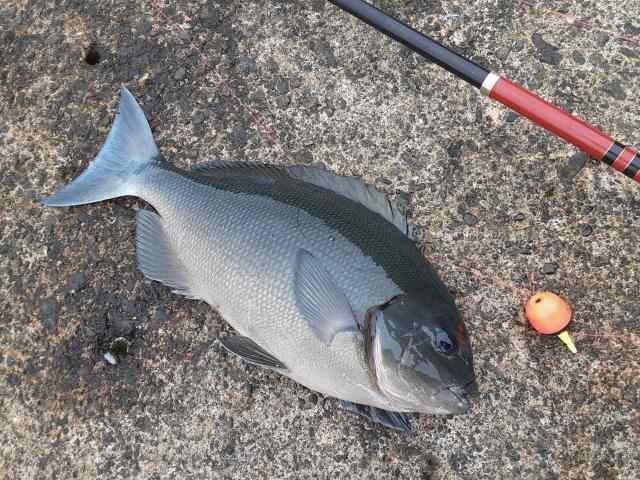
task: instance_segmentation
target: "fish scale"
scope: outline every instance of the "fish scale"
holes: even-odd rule
[[[308,387],[330,396],[370,402],[372,395],[353,385],[364,385],[373,391],[360,335],[347,334],[329,347],[318,342],[297,309],[293,291],[294,262],[297,250],[303,249],[324,260],[325,265],[349,300],[357,318],[362,319],[368,307],[385,302],[402,291],[387,277],[383,269],[339,233],[305,212],[263,196],[225,191],[181,173],[158,165],[150,165],[137,180],[140,197],[152,205],[160,215],[179,258],[191,275],[189,284],[195,296],[218,308],[221,314],[235,329],[251,338],[289,367],[285,374]],[[336,375],[346,379],[345,383],[335,384]],[[377,406],[388,409],[389,403],[380,401]],[[300,355],[300,345],[304,345],[304,356]]]

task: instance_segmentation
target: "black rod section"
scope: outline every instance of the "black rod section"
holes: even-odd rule
[[[490,72],[484,68],[458,54],[434,40],[415,30],[364,1],[360,0],[328,0],[333,4],[360,19],[386,35],[398,41],[422,56],[439,65],[453,74],[478,88],[482,86],[485,79]]]

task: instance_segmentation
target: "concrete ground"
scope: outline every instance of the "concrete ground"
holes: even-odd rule
[[[109,479],[303,479],[392,478],[415,479],[634,479],[640,469],[639,318],[640,186],[488,101],[471,88],[322,1],[170,1],[0,0],[0,477],[10,479],[100,478]],[[453,417],[413,416],[416,433],[408,436],[381,429],[337,409],[336,404],[286,379],[229,357],[215,339],[231,331],[209,306],[176,296],[157,283],[145,281],[134,265],[134,208],[144,204],[129,198],[62,210],[42,208],[37,199],[74,178],[96,154],[114,118],[121,83],[141,100],[165,157],[182,168],[211,158],[324,165],[341,174],[358,175],[408,204],[422,246],[455,294],[472,335],[481,394],[468,415]],[[375,3],[499,72],[503,72],[601,126],[622,142],[640,141],[640,4],[637,0],[419,1],[381,0]],[[554,337],[540,337],[523,323],[520,301],[534,289],[551,289],[569,298],[576,312],[572,331],[580,353],[573,355]],[[111,350],[120,362],[111,366],[102,355]]]

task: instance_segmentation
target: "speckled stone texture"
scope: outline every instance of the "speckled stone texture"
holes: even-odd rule
[[[57,1],[1,0],[0,5],[0,461],[0,477],[10,479],[100,478],[105,479],[345,479],[349,478],[458,479],[635,479],[640,468],[638,259],[640,255],[640,186],[594,161],[584,159],[570,147],[482,97],[471,88],[322,1]],[[210,159],[322,164],[341,174],[358,175],[408,204],[422,246],[455,294],[472,335],[481,392],[468,415],[449,418],[414,416],[415,434],[408,436],[377,428],[338,409],[336,404],[277,375],[243,363],[224,352],[215,339],[231,331],[209,306],[177,297],[157,283],[145,281],[134,265],[134,210],[144,203],[129,198],[69,209],[45,209],[37,199],[74,178],[96,154],[113,120],[121,83],[141,100],[165,157],[182,167]],[[605,128],[622,142],[640,141],[640,2],[636,0],[508,1],[380,0],[375,3],[496,70],[501,71]],[[577,313],[572,328],[580,353],[572,356],[555,337],[540,337],[524,324],[520,301],[536,288],[550,288],[569,298]],[[548,7],[590,22],[582,28],[544,10]],[[110,366],[102,354],[111,350],[119,363]]]

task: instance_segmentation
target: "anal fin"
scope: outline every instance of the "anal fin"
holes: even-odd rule
[[[142,271],[146,278],[157,281],[172,288],[174,292],[191,298],[198,298],[189,286],[188,272],[176,254],[168,236],[161,217],[155,213],[147,210],[138,210],[137,215],[137,224],[136,235],[138,268]]]

